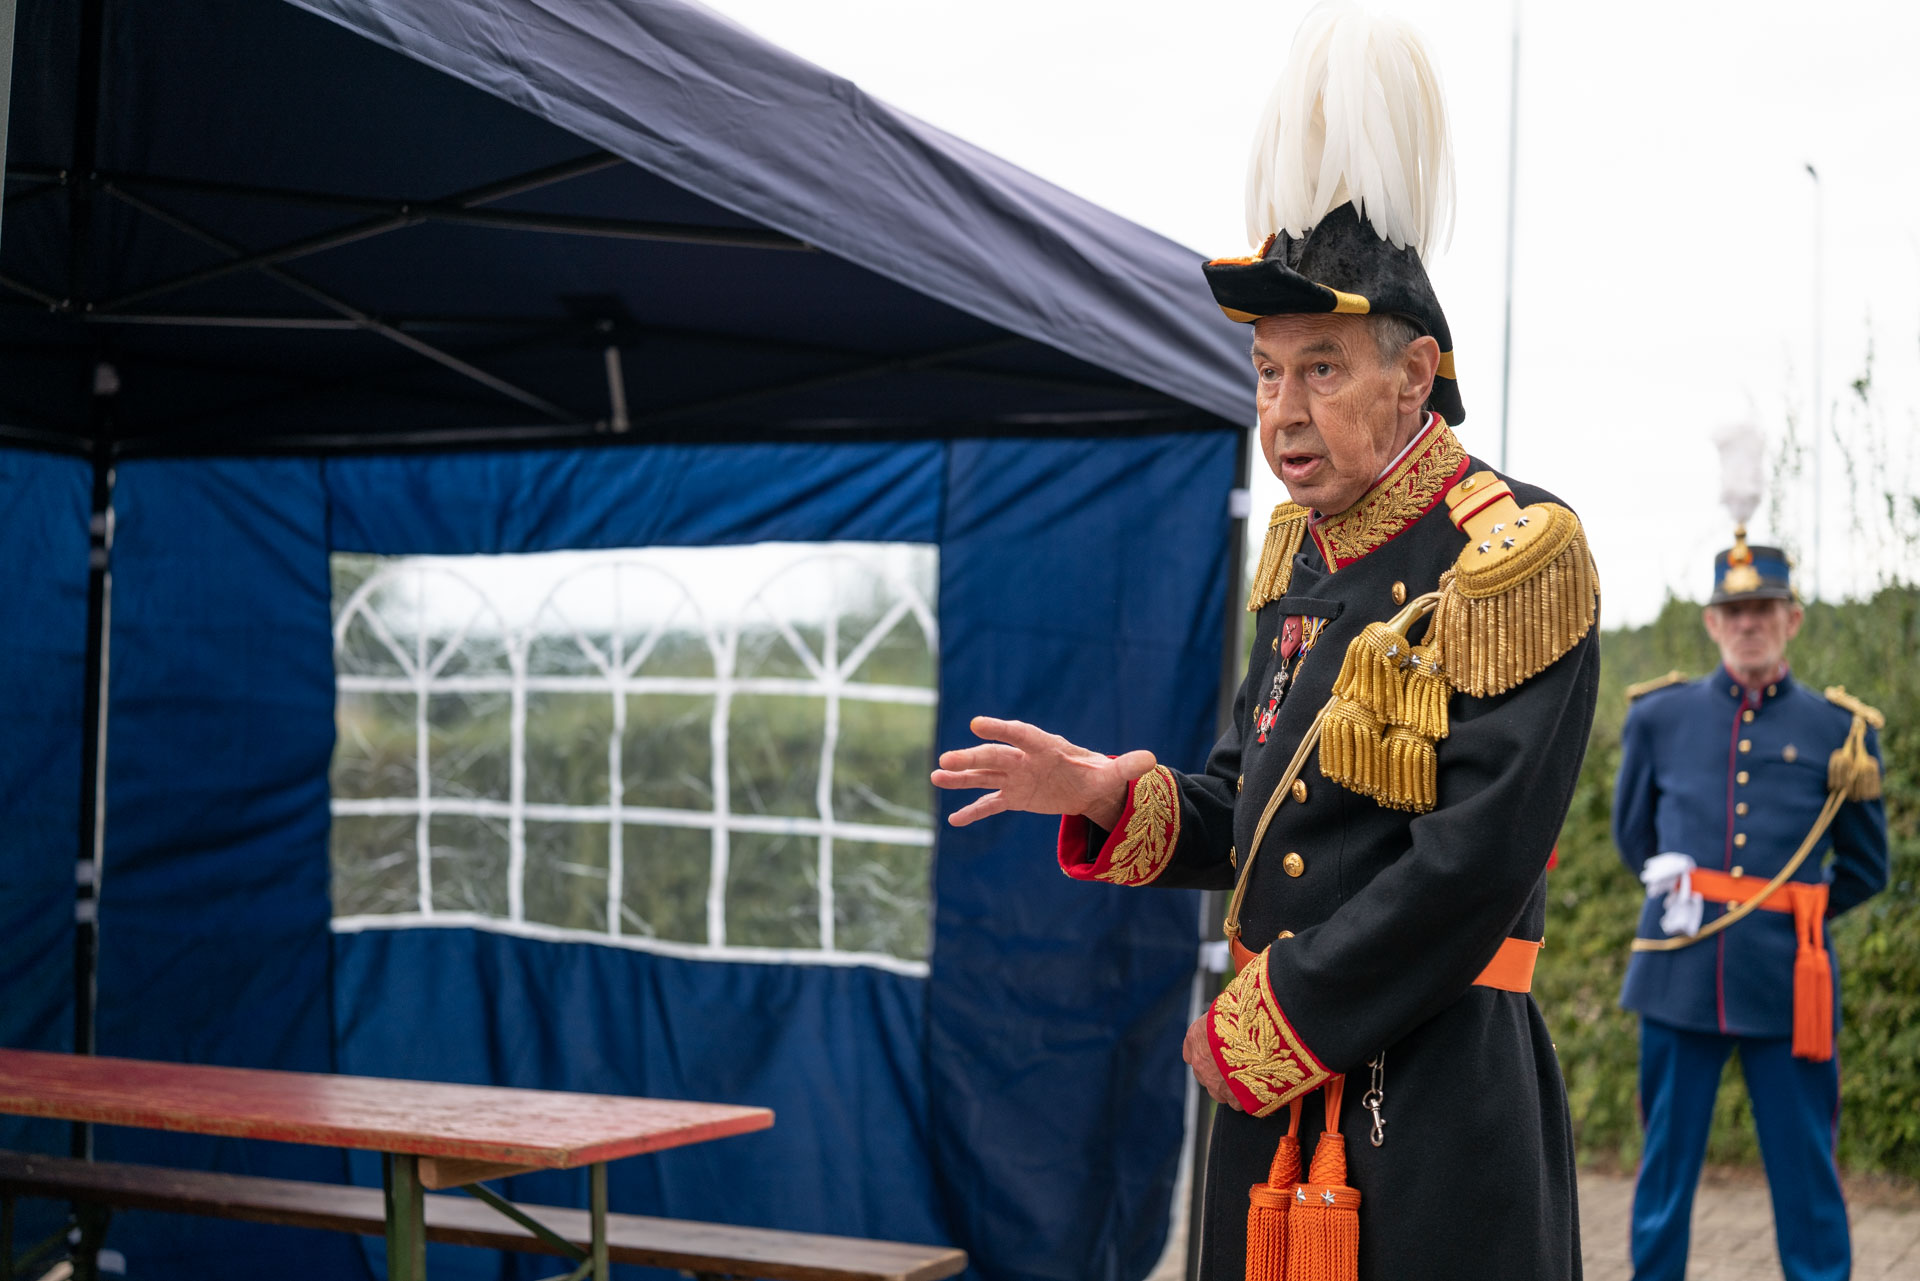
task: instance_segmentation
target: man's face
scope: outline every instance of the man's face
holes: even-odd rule
[[[1777,670],[1783,661],[1786,646],[1799,630],[1804,614],[1800,606],[1784,600],[1747,600],[1707,606],[1704,615],[1706,630],[1719,647],[1725,668],[1737,675],[1750,674],[1765,679]]]
[[[1354,315],[1288,315],[1264,317],[1255,323],[1252,358],[1256,374],[1261,451],[1295,503],[1333,516],[1356,502],[1417,431],[1438,356],[1438,345],[1429,337],[1418,338],[1397,361],[1383,361],[1367,318]]]

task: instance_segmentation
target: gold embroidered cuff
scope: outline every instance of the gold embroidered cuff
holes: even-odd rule
[[[1214,1001],[1207,1016],[1208,1043],[1217,1064],[1241,1107],[1251,1115],[1263,1117],[1319,1086],[1333,1075],[1305,1046],[1279,1006],[1270,986],[1268,971],[1269,948],[1252,960]]]
[[[1178,784],[1169,768],[1158,766],[1129,785],[1129,798],[1116,827],[1096,856],[1089,861],[1086,852],[1090,823],[1083,816],[1066,816],[1061,823],[1057,857],[1064,873],[1076,879],[1097,880],[1124,886],[1146,885],[1156,879],[1171,862],[1179,837],[1181,808]]]

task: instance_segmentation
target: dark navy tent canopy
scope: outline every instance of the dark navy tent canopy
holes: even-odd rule
[[[932,957],[922,968],[719,961],[458,928],[337,931],[329,890],[329,766],[336,737],[330,558],[860,540],[938,547],[938,750],[967,743],[970,713],[1015,714],[1107,751],[1140,746],[1197,769],[1215,733],[1240,546],[1232,493],[1245,485],[1246,339],[1208,300],[1196,255],[910,118],[691,3],[659,0],[19,0],[0,247],[0,1044],[150,1058],[759,1103],[779,1113],[772,1131],[616,1165],[614,1209],[964,1245],[981,1277],[1140,1278],[1165,1241],[1187,1088],[1178,1042],[1196,992],[1194,896],[1070,884],[1052,865],[1053,825],[1025,815],[939,832],[932,856]],[[108,1237],[138,1277],[352,1277],[380,1267],[356,1242],[261,1227],[128,1213]],[[335,1181],[378,1181],[377,1167],[325,1150],[102,1128],[92,1138],[99,1157]],[[531,1277],[516,1260],[449,1250],[436,1277]],[[508,1182],[523,1200],[579,1201],[585,1180],[548,1174]],[[65,1151],[65,1128],[0,1119],[0,1144]]]
[[[0,408],[14,426],[78,437],[109,431],[129,448],[285,446],[460,432],[464,438],[565,437],[606,429],[617,418],[604,352],[618,351],[627,425],[637,436],[706,439],[798,433],[1169,430],[1247,420],[1241,342],[1198,287],[1195,255],[903,114],[691,3],[307,1],[299,8],[218,0],[27,0],[20,8],[0,292]],[[104,358],[119,376],[110,416],[94,407],[93,369]]]

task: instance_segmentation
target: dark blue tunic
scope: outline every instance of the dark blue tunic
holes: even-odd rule
[[[1698,866],[1757,877],[1756,888],[1781,870],[1803,840],[1826,799],[1829,755],[1847,738],[1852,714],[1787,676],[1750,693],[1721,668],[1704,679],[1655,691],[1635,701],[1624,726],[1613,819],[1614,838],[1624,863],[1637,874],[1649,856],[1669,851],[1690,855]],[[1736,1036],[1786,1037],[1792,1034],[1792,983],[1797,939],[1791,914],[1759,910],[1708,941],[1672,951],[1634,953],[1620,1000],[1625,1008],[1679,1029]],[[1884,888],[1888,868],[1887,835],[1882,801],[1843,803],[1822,842],[1793,875],[1796,882],[1830,882],[1829,919]],[[1639,922],[1639,937],[1660,938],[1661,898],[1648,899]],[[1703,924],[1727,912],[1725,904],[1706,903]],[[1878,739],[1868,730],[1867,749],[1878,759]],[[1837,1027],[1840,1009],[1836,963],[1834,1013]]]

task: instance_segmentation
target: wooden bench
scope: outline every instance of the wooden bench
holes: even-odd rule
[[[378,1236],[384,1232],[384,1203],[381,1189],[79,1160],[0,1151],[0,1198],[39,1197],[85,1205],[189,1214]],[[607,1227],[611,1261],[679,1270],[701,1277],[740,1277],[776,1281],[936,1281],[963,1271],[968,1259],[960,1249],[609,1213]],[[560,1248],[524,1231],[479,1200],[460,1194],[426,1195],[426,1235],[430,1241],[560,1256]],[[517,1208],[568,1242],[584,1245],[590,1234],[586,1210],[521,1204]]]

